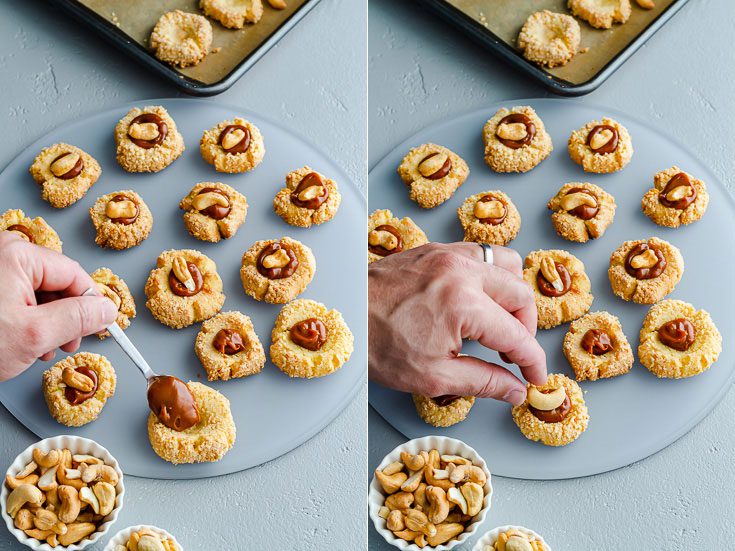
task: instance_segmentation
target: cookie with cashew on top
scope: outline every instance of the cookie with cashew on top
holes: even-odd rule
[[[133,296],[124,280],[116,275],[108,268],[103,267],[96,270],[89,275],[96,282],[99,294],[106,297],[114,303],[118,311],[116,322],[121,329],[126,329],[130,324],[130,320],[136,316],[136,308]],[[110,332],[106,330],[96,335],[101,340],[111,335]]]
[[[529,253],[524,262],[523,277],[533,290],[538,313],[538,328],[547,329],[578,318],[588,311],[593,301],[590,281],[585,272],[584,264],[571,253],[561,250],[539,250]]]
[[[185,327],[210,318],[220,311],[225,301],[222,282],[217,272],[216,264],[210,258],[198,251],[189,249],[163,251],[157,258],[156,267],[151,271],[145,286],[145,293],[148,299],[146,305],[155,319],[166,325],[176,329]]]
[[[475,396],[465,396],[447,395],[435,397],[429,397],[416,394],[412,394],[412,398],[417,412],[423,421],[435,427],[449,427],[465,420],[471,409],[475,401]]]
[[[598,186],[590,183],[572,182],[564,185],[548,203],[548,208],[553,211],[551,218],[555,229],[558,235],[570,241],[583,243],[602,236],[607,228],[613,221],[616,208],[614,197]]]
[[[243,255],[240,273],[243,288],[248,295],[257,300],[275,304],[285,304],[304,291],[313,278],[316,270],[316,261],[310,248],[302,243],[289,237],[284,237],[279,240],[265,240],[254,243]]]
[[[131,190],[121,190],[99,197],[89,211],[91,219],[96,231],[95,241],[100,247],[120,250],[127,249],[138,245],[148,237],[152,229],[153,219],[151,212],[141,196]]]
[[[262,162],[265,154],[265,149],[263,137],[258,127],[252,123],[240,117],[234,119],[222,121],[210,130],[205,131],[200,141],[200,151],[204,160],[215,167],[218,172],[231,173],[244,173],[252,170]]]
[[[457,210],[458,217],[464,230],[464,241],[470,241],[481,243],[505,246],[516,237],[520,229],[521,222],[520,214],[508,195],[498,190],[484,192],[468,197]]]
[[[0,231],[6,231],[18,236],[25,241],[45,247],[60,253],[62,252],[62,242],[55,230],[41,217],[31,218],[25,215],[23,211],[19,209],[9,209],[0,216]]]
[[[619,318],[607,312],[602,311],[587,314],[571,323],[563,342],[563,352],[573,370],[578,381],[615,377],[629,372],[632,367],[634,360],[632,349],[624,333]]]
[[[549,374],[547,381],[544,385],[537,386],[529,384],[527,390],[527,397],[523,404],[513,407],[512,412],[513,420],[527,439],[538,441],[548,446],[562,446],[570,443],[577,439],[587,428],[589,420],[588,412],[581,389],[576,382],[561,374]]]
[[[626,241],[614,251],[610,258],[610,266],[608,270],[608,274],[613,292],[622,299],[642,304],[652,304],[660,300],[673,291],[683,274],[684,270],[684,260],[678,248],[668,242],[655,237],[645,240]]]
[[[690,224],[700,219],[706,211],[709,201],[709,196],[704,182],[681,170],[676,166],[657,173],[654,177],[654,187],[648,190],[641,201],[642,211],[656,224],[667,227],[677,227]]]
[[[525,58],[539,65],[551,68],[564,65],[572,59],[578,51],[581,38],[581,33],[579,25],[575,19],[567,14],[555,13],[548,10],[543,10],[531,14],[523,25],[518,37],[518,46],[521,50]]]
[[[385,209],[373,211],[368,220],[368,264],[374,262],[391,255],[426,244],[428,240],[425,234],[410,217],[400,219],[394,216],[390,210]]]
[[[114,368],[104,356],[87,352],[80,352],[56,363],[42,374],[42,390],[51,416],[61,424],[72,427],[82,426],[95,420],[101,412],[107,400],[114,395],[116,386],[116,376]]]
[[[157,172],[165,168],[175,161],[183,152],[185,148],[183,138],[177,129],[176,124],[163,106],[147,106],[142,109],[136,108],[131,109],[117,124],[114,132],[117,151],[117,161],[123,169],[129,172]]]
[[[409,197],[423,208],[433,208],[447,201],[465,181],[469,174],[469,167],[463,159],[447,148],[433,143],[426,143],[410,150],[398,167],[397,171],[403,182],[409,189]]]
[[[35,159],[29,170],[32,177],[41,188],[41,197],[55,208],[64,208],[73,204],[83,197],[87,192],[97,181],[101,174],[101,168],[97,161],[90,155],[78,147],[64,143],[58,143],[42,150]]]
[[[624,126],[613,119],[605,117],[600,121],[592,121],[572,133],[568,141],[568,151],[572,160],[583,167],[586,172],[601,173],[612,173],[623,169],[630,161],[634,151],[630,134]]]
[[[247,214],[248,207],[247,198],[230,186],[219,182],[200,182],[181,200],[179,206],[184,212],[184,221],[188,231],[193,236],[203,241],[218,242],[223,238],[229,238],[233,236],[244,222]]]
[[[313,170],[308,165],[289,173],[286,177],[286,187],[282,188],[276,195],[273,202],[274,211],[288,224],[299,227],[308,227],[326,222],[332,219],[336,213],[341,203],[341,196],[336,182]]]
[[[518,172],[527,172],[547,158],[553,149],[550,135],[546,132],[544,124],[533,108],[529,106],[515,106],[510,109],[502,108],[487,121],[483,128],[484,157],[486,163],[493,171],[501,173]]]
[[[203,323],[195,342],[195,351],[207,374],[208,380],[227,380],[234,378],[245,377],[259,373],[263,368],[266,360],[264,349],[256,333],[251,318],[239,312],[232,311],[220,313]]]
[[[614,23],[623,24],[628,20],[631,14],[631,7],[630,0],[568,0],[569,8],[573,15],[587,22],[593,27],[603,29],[608,29],[612,27]],[[638,0],[639,4],[646,3],[642,0]]]
[[[647,369],[660,378],[681,378],[694,376],[703,372],[716,362],[722,350],[722,338],[709,313],[704,310],[698,310],[692,305],[683,301],[667,299],[652,306],[644,319],[640,334],[640,343],[638,349],[639,360]]]

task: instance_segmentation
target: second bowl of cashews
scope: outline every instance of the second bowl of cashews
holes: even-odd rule
[[[472,551],[551,551],[551,549],[541,536],[534,531],[521,526],[506,525],[497,527],[483,535],[476,543]],[[501,540],[502,534],[506,536]]]
[[[121,530],[112,537],[105,547],[103,551],[182,551],[182,547],[178,542],[175,537],[165,530],[151,525],[136,525]]]
[[[78,551],[96,543],[110,530],[123,506],[124,490],[123,474],[116,459],[102,446],[92,440],[72,435],[61,435],[35,443],[19,454],[7,470],[0,497],[3,518],[8,529],[20,543],[36,551]],[[63,453],[70,454],[78,468],[63,467]],[[77,522],[80,514],[97,520]],[[96,525],[94,531],[90,533],[91,524]],[[63,518],[72,519],[65,523]]]
[[[423,451],[437,450],[441,456],[457,456],[469,461],[484,472],[485,483],[482,487],[483,491],[482,504],[480,511],[474,515],[466,525],[463,531],[448,541],[434,546],[427,544],[423,548],[442,551],[451,549],[467,541],[469,537],[475,533],[483,522],[491,506],[492,494],[491,474],[486,463],[475,450],[462,441],[442,436],[433,435],[409,441],[397,447],[385,457],[377,468],[381,472],[390,465],[401,461],[401,453],[416,455]],[[380,511],[385,505],[387,497],[380,482],[373,476],[369,488],[369,514],[377,531],[381,534],[388,543],[404,551],[417,551],[421,549],[416,543],[399,538],[388,528],[387,520],[381,516]]]

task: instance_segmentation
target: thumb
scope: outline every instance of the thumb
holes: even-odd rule
[[[99,332],[105,329],[113,323],[117,316],[117,309],[112,301],[104,297],[92,296],[72,297],[60,299],[31,308],[30,318],[31,326],[35,328],[34,350],[39,356],[44,353],[55,349],[66,343],[87,335]]]

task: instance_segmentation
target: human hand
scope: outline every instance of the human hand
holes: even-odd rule
[[[31,244],[10,232],[0,232],[0,310],[0,357],[3,361],[0,365],[0,382],[19,375],[39,358],[45,362],[54,358],[56,347],[66,352],[74,352],[79,348],[81,337],[101,331],[113,323],[117,315],[117,311],[112,301],[100,296],[80,296],[88,287],[96,288],[95,283],[78,263],[61,254],[43,247]]]
[[[470,395],[495,398],[519,405],[525,400],[526,385],[504,367],[470,356],[460,356],[463,339],[477,340],[481,345],[499,352],[504,360],[518,365],[524,377],[533,384],[546,383],[546,355],[536,340],[537,312],[532,291],[523,279],[521,258],[514,250],[493,246],[494,266],[483,263],[483,250],[476,243],[432,243],[373,262],[369,268],[369,375],[372,380],[394,389],[434,397],[444,395]]]

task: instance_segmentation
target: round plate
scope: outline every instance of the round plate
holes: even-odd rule
[[[398,146],[370,172],[369,209],[390,208],[397,217],[411,216],[433,242],[461,241],[464,235],[455,210],[468,195],[499,188],[510,196],[522,215],[522,230],[510,246],[523,256],[536,249],[566,249],[584,262],[595,298],[590,311],[608,311],[619,317],[631,346],[637,351],[639,330],[649,307],[623,301],[612,294],[607,272],[610,254],[624,241],[658,236],[681,248],[687,270],[669,298],[682,299],[710,312],[723,337],[724,349],[717,363],[700,376],[679,380],[659,380],[637,361],[629,374],[610,379],[581,383],[590,416],[589,428],[577,441],[559,449],[526,440],[512,421],[509,405],[491,400],[477,400],[466,421],[446,429],[435,429],[418,418],[410,396],[370,384],[370,403],[387,421],[410,439],[434,432],[466,441],[486,459],[494,474],[516,478],[559,479],[591,475],[622,467],[659,451],[689,431],[713,408],[731,385],[735,360],[729,344],[735,339],[735,299],[731,288],[735,259],[728,241],[735,232],[735,203],[710,170],[683,147],[646,124],[611,110],[557,99],[507,101],[428,127]],[[532,105],[542,119],[556,147],[549,157],[528,174],[496,175],[484,164],[481,127],[501,106]],[[411,201],[395,170],[408,150],[425,142],[442,144],[466,159],[472,172],[466,182],[450,200],[435,209],[423,210]],[[615,197],[617,208],[614,222],[600,239],[583,244],[572,243],[555,235],[546,203],[565,182],[586,181],[599,185]],[[657,226],[641,212],[641,198],[652,185],[654,174],[675,164],[705,181],[710,195],[709,208],[701,221],[674,230]],[[606,115],[615,118],[630,130],[635,150],[631,163],[621,172],[608,175],[587,174],[569,158],[566,145],[570,133],[588,122]],[[574,377],[561,349],[568,324],[539,332],[538,339],[546,352],[549,372],[559,372]],[[499,362],[497,355],[472,342],[465,345],[461,352]]]
[[[362,291],[366,284],[364,251],[343,244],[363,241],[365,200],[341,168],[308,142],[264,117],[209,101],[178,99],[140,102],[106,111],[54,130],[19,154],[0,175],[3,208],[21,208],[29,217],[43,216],[62,238],[64,253],[80,262],[90,272],[105,265],[126,281],[135,298],[137,315],[126,333],[155,371],[206,383],[229,398],[237,430],[237,444],[217,463],[174,466],[156,456],[147,438],[146,380],[111,338],[100,341],[94,336],[85,339],[80,349],[105,355],[117,370],[117,389],[96,421],[75,430],[56,423],[48,412],[40,387],[41,372],[52,364],[37,363],[20,376],[0,385],[0,400],[14,416],[42,439],[65,432],[96,440],[117,457],[125,474],[155,478],[186,479],[226,474],[259,465],[295,448],[331,422],[354,396],[365,376],[366,311]],[[301,297],[317,300],[341,312],[356,338],[352,359],[333,375],[313,380],[291,379],[268,361],[262,373],[250,377],[210,383],[194,352],[194,342],[200,324],[177,331],[156,321],[145,306],[144,284],[161,251],[176,248],[198,249],[216,262],[227,299],[222,311],[238,310],[251,317],[267,355],[271,331],[280,306],[255,301],[244,293],[239,275],[242,254],[256,241],[288,235],[312,248],[317,261],[317,273]],[[133,106],[165,105],[184,138],[188,150],[170,166],[157,174],[130,174],[121,169],[115,159],[114,126]],[[28,169],[41,148],[61,141],[79,146],[97,159],[103,170],[100,180],[80,201],[65,209],[55,210],[42,200]],[[188,235],[178,203],[197,182],[221,180],[246,195],[249,207],[245,222],[234,237],[217,243],[202,242]],[[306,164],[337,181],[343,201],[333,221],[307,229],[291,227],[273,212],[272,202],[277,191],[283,187],[286,173]],[[94,244],[95,233],[88,212],[97,197],[121,189],[132,189],[141,195],[153,213],[154,223],[150,237],[140,245],[124,251],[105,250]],[[219,174],[201,158],[198,145],[203,130],[239,115],[255,123],[263,134],[267,152],[261,165],[247,174]]]

